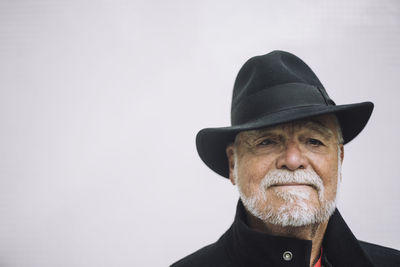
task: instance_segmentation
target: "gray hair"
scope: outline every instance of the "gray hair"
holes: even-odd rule
[[[343,144],[344,142],[341,126],[338,119],[336,115],[334,115],[335,125],[336,123],[337,134],[338,144]]]

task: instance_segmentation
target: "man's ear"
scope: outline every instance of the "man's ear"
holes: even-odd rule
[[[343,144],[341,144],[339,145],[340,153],[340,157],[341,163],[343,163],[344,155],[344,148]]]
[[[340,144],[338,148],[339,149],[338,154],[340,163],[337,163],[341,166],[342,166],[344,157],[344,148],[343,144]],[[341,169],[342,168],[338,169],[338,173],[339,181],[337,182],[341,182],[342,180],[342,176]]]
[[[235,145],[231,144],[227,146],[226,151],[226,155],[228,160],[229,168],[229,178],[232,184],[235,185],[235,175],[234,171],[235,165],[235,151],[234,146]]]

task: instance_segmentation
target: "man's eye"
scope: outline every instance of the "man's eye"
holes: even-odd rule
[[[307,143],[313,146],[320,146],[324,145],[322,142],[316,139],[311,138],[307,140]]]
[[[272,139],[265,139],[258,144],[264,146],[270,145],[274,145],[278,143],[274,140]]]

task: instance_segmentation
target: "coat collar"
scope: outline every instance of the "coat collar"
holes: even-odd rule
[[[331,217],[328,223],[323,242],[323,247],[326,252],[326,256],[332,264],[334,266],[374,267],[371,261],[350,229],[347,225],[337,209]]]
[[[246,222],[246,215],[245,210],[241,201],[239,201],[234,222],[232,226],[225,235],[227,250],[231,258],[240,266],[309,266],[312,243],[310,240],[303,240],[285,237],[269,235],[249,228]],[[324,251],[324,258],[331,262],[333,267],[339,266],[366,267],[373,266],[359,244],[358,240],[353,235],[341,216],[337,209],[330,219],[324,239],[323,243]],[[290,252],[293,256],[290,261],[285,261],[283,257],[285,252]]]

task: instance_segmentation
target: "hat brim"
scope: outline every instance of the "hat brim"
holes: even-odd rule
[[[199,156],[208,167],[225,178],[229,178],[229,171],[228,162],[225,149],[228,145],[233,142],[237,134],[242,131],[254,130],[261,128],[268,127],[316,116],[332,113],[336,115],[340,124],[345,145],[357,136],[363,129],[367,123],[371,115],[374,106],[372,102],[363,102],[361,103],[332,106],[319,105],[295,108],[282,111],[267,115],[259,119],[239,125],[229,127],[211,128],[206,128],[199,131],[196,137],[196,145]]]

